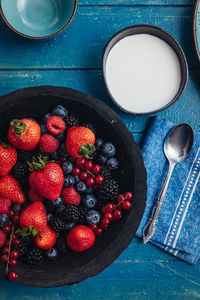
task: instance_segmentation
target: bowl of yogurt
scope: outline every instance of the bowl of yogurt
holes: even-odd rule
[[[183,51],[177,41],[167,32],[159,27],[148,25],[135,25],[124,29],[115,34],[108,42],[104,50],[102,60],[103,74],[106,87],[111,98],[116,105],[122,110],[128,113],[138,115],[151,114],[162,110],[169,107],[179,99],[183,93],[186,87],[188,79],[188,68],[186,59]]]

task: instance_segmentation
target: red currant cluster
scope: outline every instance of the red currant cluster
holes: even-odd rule
[[[10,218],[11,221],[10,221],[9,225],[3,227],[2,230],[7,236],[10,232],[10,236],[9,239],[6,240],[3,248],[2,251],[1,261],[6,263],[6,274],[11,281],[15,280],[19,277],[18,276],[17,272],[13,271],[12,270],[9,274],[8,270],[9,266],[12,266],[13,267],[17,265],[17,259],[19,256],[19,251],[11,248],[13,247],[11,246],[17,246],[20,244],[20,240],[18,238],[17,234],[14,233],[15,227],[15,225],[18,221],[18,215],[13,212],[15,211],[9,210],[8,214],[7,214]],[[19,207],[18,210],[19,212]]]
[[[97,164],[93,164],[93,162],[92,161],[88,161],[84,158],[80,158],[82,159],[78,159],[75,161],[76,167],[75,165],[72,171],[73,176],[74,175],[78,175],[79,176],[81,180],[85,181],[88,186],[94,186],[95,184],[99,185],[103,183],[104,179],[104,177],[99,174],[101,171],[101,166]]]
[[[119,194],[117,198],[118,203],[117,204],[111,203],[107,203],[102,209],[102,217],[99,226],[95,225],[92,225],[91,228],[95,233],[96,234],[100,236],[103,232],[104,229],[105,231],[108,227],[111,221],[113,221],[121,218],[122,216],[122,210],[129,210],[132,206],[131,200],[133,199],[133,195],[131,192],[127,192],[124,194]]]

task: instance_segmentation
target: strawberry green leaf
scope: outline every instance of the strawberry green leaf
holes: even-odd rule
[[[37,157],[33,157],[32,163],[28,162],[29,168],[29,169],[31,172],[41,170],[45,167],[47,163],[51,162],[52,161],[48,161],[48,156],[43,156],[41,155]]]
[[[84,156],[88,159],[92,159],[92,157],[90,157],[96,150],[95,146],[92,144],[88,144],[86,145],[82,145],[79,150],[79,154]]]
[[[37,235],[39,238],[41,242],[42,238],[42,237],[40,233],[38,231]]]
[[[15,119],[16,120],[11,121],[11,123],[10,123],[13,127],[16,137],[17,136],[21,135],[25,130],[27,126],[23,121]]]
[[[0,146],[1,144],[4,148],[8,149],[9,148],[9,144],[6,143],[0,140]]]

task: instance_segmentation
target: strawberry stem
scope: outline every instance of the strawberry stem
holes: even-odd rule
[[[46,166],[46,164],[50,162],[49,160],[48,162],[48,156],[43,156],[41,155],[37,157],[33,157],[32,163],[28,162],[27,162],[29,166],[29,169],[31,172],[41,170]]]
[[[1,144],[4,148],[8,149],[9,148],[9,144],[4,142],[0,140],[0,146]]]
[[[16,137],[17,136],[21,135],[25,130],[27,126],[23,121],[15,119],[16,120],[14,120],[10,123],[13,127]]]
[[[23,237],[32,235],[34,238],[37,234],[39,237],[41,241],[41,236],[37,228],[36,228],[32,226],[26,226],[28,227],[24,227],[21,229],[17,230],[16,234],[17,233],[21,233],[19,234]]]
[[[95,146],[92,144],[88,144],[86,145],[82,145],[79,150],[79,154],[82,155],[88,159],[91,160],[92,158],[91,156],[96,150]]]

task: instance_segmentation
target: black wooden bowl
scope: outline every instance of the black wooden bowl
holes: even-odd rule
[[[46,261],[40,265],[31,267],[19,262],[15,268],[19,275],[17,282],[28,286],[49,287],[67,285],[79,282],[97,274],[111,264],[129,244],[134,236],[141,220],[145,206],[146,194],[146,173],[141,153],[131,134],[118,116],[106,105],[102,102],[92,97],[77,91],[71,89],[59,87],[34,87],[20,90],[2,97],[0,103],[0,118],[1,138],[6,135],[8,129],[9,121],[14,118],[31,117],[38,120],[47,112],[51,111],[56,105],[61,104],[77,112],[80,117],[84,119],[89,119],[95,122],[98,134],[107,140],[111,140],[117,145],[121,169],[120,167],[119,178],[122,192],[129,191],[134,191],[134,204],[132,209],[124,215],[121,220],[113,222],[108,229],[101,237],[97,238],[94,246],[90,249],[81,253],[72,253],[65,258],[61,258],[56,262],[52,262]],[[0,276],[5,278],[5,264],[0,263]]]

